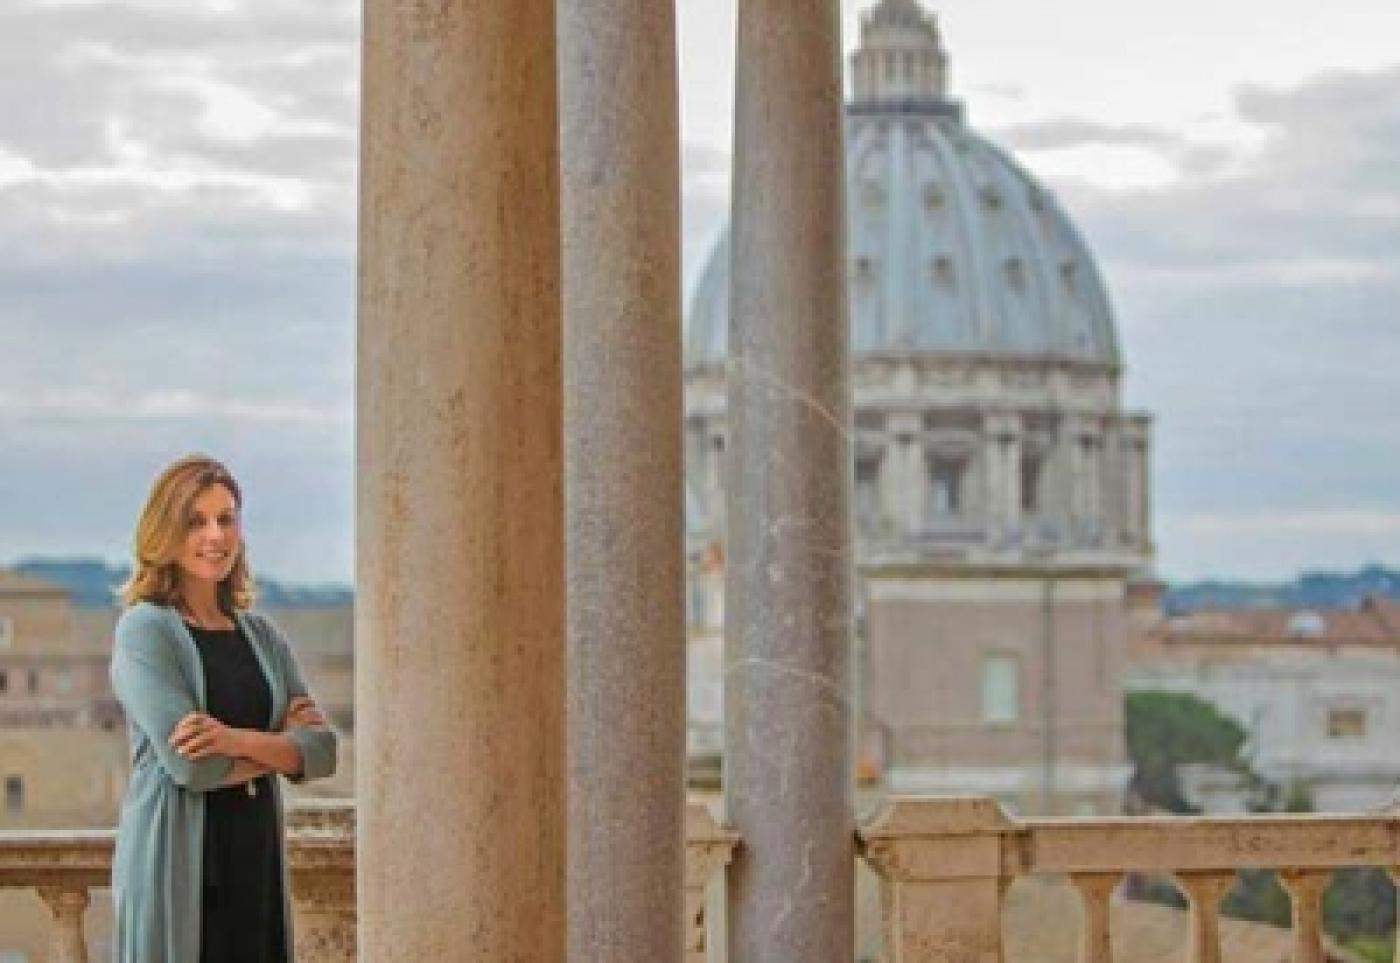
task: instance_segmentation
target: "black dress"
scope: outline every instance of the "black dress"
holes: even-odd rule
[[[200,963],[287,963],[283,908],[281,847],[272,776],[268,774],[244,785],[207,792],[203,853],[203,879]],[[253,649],[238,629],[210,630],[189,627],[203,662],[208,713],[228,726],[268,731],[271,709],[271,693]]]

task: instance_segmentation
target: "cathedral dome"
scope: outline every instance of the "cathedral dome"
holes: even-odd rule
[[[853,98],[846,110],[847,267],[853,358],[927,353],[1062,359],[1117,369],[1120,359],[1110,302],[1092,255],[1055,197],[1006,153],[968,127],[960,105],[945,96],[947,64],[935,22],[912,0],[884,0],[863,19],[861,45],[852,59]],[[723,362],[727,349],[730,257],[726,227],[701,274],[689,315],[686,336],[686,367],[690,370]]]

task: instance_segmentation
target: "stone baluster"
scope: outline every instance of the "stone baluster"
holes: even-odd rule
[[[54,917],[54,923],[48,951],[47,963],[87,963],[88,958],[83,923],[83,917],[90,900],[88,888],[81,886],[44,886],[37,889],[39,895]]]
[[[684,911],[686,920],[685,963],[706,963],[709,941],[705,909],[707,888],[715,879],[717,873],[731,861],[738,839],[737,833],[716,825],[704,803],[690,803],[686,809],[686,842]]]
[[[352,803],[305,800],[293,803],[287,810],[287,853],[296,958],[299,963],[346,963],[356,958],[355,823],[355,811]]]
[[[1075,873],[1069,878],[1080,894],[1084,913],[1079,956],[1080,963],[1112,963],[1110,912],[1111,897],[1121,878],[1120,873]]]
[[[1290,895],[1292,913],[1293,949],[1292,963],[1327,963],[1323,945],[1322,922],[1322,898],[1332,875],[1329,870],[1313,870],[1291,869],[1278,871],[1278,879]]]
[[[1234,871],[1189,871],[1174,874],[1190,900],[1190,924],[1189,963],[1223,963],[1219,935],[1219,902],[1233,886],[1236,878]]]
[[[881,879],[881,897],[886,963],[1001,963],[1003,956],[1001,916],[1007,885],[1005,838],[1014,829],[993,801],[986,799],[944,799],[935,801],[897,801],[860,832],[864,855]]]
[[[348,963],[356,958],[356,917],[353,873],[337,874],[323,872],[294,883],[292,897],[295,951],[298,963]]]

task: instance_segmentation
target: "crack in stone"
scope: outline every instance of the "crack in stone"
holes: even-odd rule
[[[770,924],[771,932],[778,933],[782,925],[795,909],[798,896],[802,893],[806,885],[811,881],[812,875],[811,854],[816,841],[809,838],[803,849],[800,875],[796,883],[787,889],[783,905],[773,917]]]
[[[744,669],[753,668],[767,669],[786,676],[804,681],[824,692],[843,706],[849,702],[847,695],[836,685],[824,676],[777,662],[755,657],[749,657],[734,661],[727,666],[724,673],[726,678]]]
[[[796,401],[810,408],[831,425],[848,444],[853,441],[853,433],[847,425],[814,396],[783,380],[770,371],[759,367],[746,358],[740,357],[732,357],[730,367],[732,375],[741,375],[752,381],[766,384],[777,389]]]

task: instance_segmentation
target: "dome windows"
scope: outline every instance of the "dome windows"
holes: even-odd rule
[[[861,100],[846,118],[846,172],[849,251],[844,268],[849,299],[852,350],[856,359],[892,352],[983,351],[993,355],[1067,355],[1093,362],[1117,363],[1113,315],[1093,258],[1051,190],[1037,185],[1027,172],[960,120],[901,100],[881,108]],[[729,248],[715,251],[701,277],[687,332],[687,369],[721,362],[728,346]],[[884,48],[867,63],[883,71]],[[906,66],[900,47],[899,72]]]
[[[1078,287],[1078,269],[1076,263],[1072,260],[1064,260],[1060,266],[1060,273],[1065,293],[1072,298],[1077,295]]]
[[[878,210],[883,206],[885,198],[885,191],[877,180],[866,180],[861,184],[859,197],[863,207],[872,210]]]
[[[956,289],[956,274],[953,260],[949,255],[943,254],[933,258],[931,264],[931,273],[933,281],[939,288],[951,291]]]
[[[1003,270],[1008,288],[1018,294],[1023,294],[1027,286],[1027,276],[1024,262],[1018,257],[1007,258],[1003,265]]]

